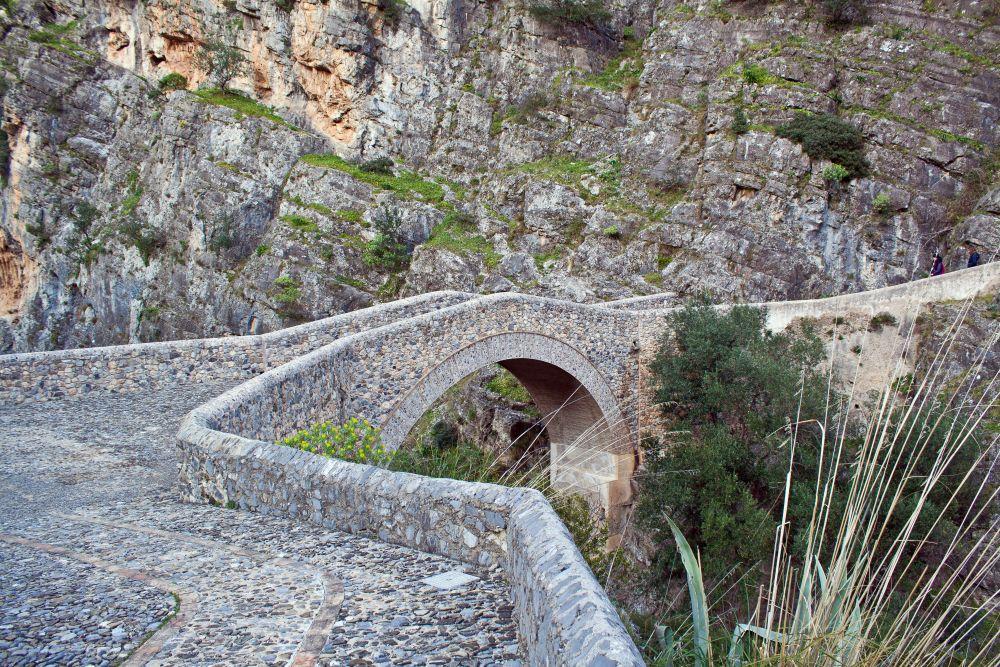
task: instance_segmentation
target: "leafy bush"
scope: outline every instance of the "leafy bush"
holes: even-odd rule
[[[373,224],[375,231],[375,237],[366,244],[362,256],[363,261],[370,266],[376,266],[395,271],[402,267],[409,259],[410,251],[401,234],[402,218],[397,209],[384,208],[374,217]]]
[[[459,433],[457,428],[453,423],[440,419],[433,424],[429,436],[431,443],[439,450],[454,448],[459,445]]]
[[[603,0],[547,0],[547,2],[532,4],[529,9],[530,13],[540,20],[551,23],[563,22],[600,28],[611,18],[611,14],[604,6]]]
[[[602,230],[602,233],[606,236],[610,238],[619,238],[621,235],[619,228],[616,224],[612,224]]]
[[[538,113],[548,105],[549,101],[545,93],[529,93],[518,104],[508,105],[503,113],[495,112],[491,120],[490,131],[491,136],[495,136],[501,132],[504,124],[507,120],[521,125],[538,115]]]
[[[231,214],[220,214],[216,216],[208,244],[209,249],[217,252],[231,248],[235,242],[234,233],[235,222]]]
[[[837,27],[862,24],[867,20],[867,0],[819,0],[826,25]]]
[[[897,323],[897,319],[890,313],[883,311],[872,317],[869,323],[869,331],[876,332],[881,331],[884,326],[895,326]]]
[[[121,223],[120,232],[126,243],[136,248],[143,260],[144,264],[148,265],[149,261],[155,252],[165,246],[166,242],[159,230],[147,227],[135,219],[131,219]]]
[[[875,212],[881,215],[885,215],[891,211],[891,199],[888,194],[882,192],[875,197],[872,205]]]
[[[384,466],[393,458],[391,453],[386,450],[381,441],[379,430],[366,420],[353,417],[342,424],[337,425],[329,421],[322,422],[278,442],[282,445],[325,456],[352,462],[379,466]]]
[[[807,332],[798,338],[766,332],[764,311],[748,307],[736,307],[724,314],[704,303],[686,306],[671,317],[675,341],[665,340],[651,367],[657,382],[656,398],[666,419],[665,430],[681,434],[651,447],[641,481],[637,517],[640,525],[658,545],[673,538],[664,517],[666,511],[701,550],[705,571],[718,575],[734,565],[750,566],[769,555],[776,521],[774,512],[784,479],[780,435],[789,415],[797,414],[801,373],[805,372],[805,391],[802,401],[802,419],[823,415],[825,384],[818,371],[823,352],[822,342]],[[797,446],[804,466],[814,434],[807,432]]]
[[[178,73],[171,72],[160,79],[158,85],[160,89],[164,91],[177,90],[184,90],[187,88],[188,84],[187,78]]]
[[[374,174],[393,175],[392,168],[395,164],[389,157],[381,157],[363,162],[358,165],[358,169],[365,173]]]
[[[737,105],[733,114],[733,119],[731,124],[731,128],[734,134],[741,135],[746,133],[749,129],[749,123],[742,105]]]
[[[765,85],[773,82],[777,78],[772,74],[763,66],[755,64],[745,64],[742,69],[743,78],[746,83],[754,85]]]
[[[694,304],[672,315],[675,340],[665,340],[651,367],[670,438],[651,448],[641,480],[637,519],[657,545],[675,539],[665,517],[674,519],[686,537],[701,549],[704,570],[711,576],[766,560],[771,553],[776,527],[785,520],[789,550],[796,558],[815,548],[832,548],[846,507],[851,503],[849,480],[855,468],[855,456],[868,456],[865,427],[834,415],[839,398],[827,399],[823,344],[808,329],[793,335],[767,333],[764,311],[739,306],[723,314],[704,304]],[[885,432],[896,434],[881,465],[885,475],[899,475],[900,496],[878,498],[871,516],[887,517],[886,534],[905,529],[906,516],[892,516],[892,506],[921,502],[925,508],[916,526],[928,535],[927,541],[910,545],[877,544],[859,545],[880,558],[892,549],[903,549],[905,555],[931,563],[950,541],[986,471],[975,469],[980,452],[974,441],[943,462],[939,457],[955,434],[949,412],[925,401],[911,411],[892,412],[884,425]],[[830,517],[818,533],[812,521],[819,482],[837,484],[825,497],[823,509]],[[822,447],[824,429],[843,451],[832,461]],[[871,327],[891,326],[897,320],[887,312],[872,317]],[[944,476],[921,498],[923,483],[936,471]],[[889,465],[900,452],[905,453],[906,475]],[[794,484],[788,488],[787,514],[782,514],[789,465],[794,472]]]
[[[379,0],[377,6],[386,24],[395,29],[403,17],[404,13],[408,6],[403,0]]]
[[[790,122],[776,128],[776,135],[798,142],[812,159],[828,160],[844,167],[848,172],[850,178],[858,178],[868,175],[869,167],[863,153],[864,137],[857,127],[831,114],[810,114],[800,113]]]
[[[276,302],[283,306],[289,306],[297,303],[301,296],[301,286],[299,282],[289,276],[281,276],[274,281],[274,286],[279,289],[274,296]]]
[[[834,164],[829,165],[823,169],[822,175],[825,180],[838,183],[849,178],[850,174],[846,168],[839,164],[834,163]]]

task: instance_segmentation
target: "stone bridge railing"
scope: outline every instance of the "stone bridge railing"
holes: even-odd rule
[[[471,299],[476,295],[453,292],[435,292],[328,318],[265,334],[161,342],[4,355],[0,356],[0,400],[17,403],[26,400],[43,400],[86,393],[90,391],[135,392],[181,382],[213,382],[251,378],[342,337]]]

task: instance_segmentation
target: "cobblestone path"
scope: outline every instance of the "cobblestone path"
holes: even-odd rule
[[[72,400],[0,407],[0,665],[132,665],[273,665],[518,664],[519,659],[506,582],[498,570],[471,572],[481,578],[462,588],[441,591],[419,581],[434,574],[469,568],[441,557],[275,517],[177,502],[172,488],[176,462],[172,441],[181,417],[194,406],[226,388],[200,385],[130,396],[94,394]]]

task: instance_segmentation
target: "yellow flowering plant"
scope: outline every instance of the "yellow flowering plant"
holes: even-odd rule
[[[393,453],[386,450],[381,441],[379,429],[371,424],[368,420],[353,417],[339,425],[329,421],[318,423],[307,429],[303,429],[279,442],[282,445],[325,456],[353,462],[383,467],[393,459]]]

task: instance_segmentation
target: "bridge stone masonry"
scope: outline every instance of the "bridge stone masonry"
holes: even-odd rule
[[[399,301],[265,335],[12,355],[0,358],[0,401],[28,405],[100,393],[126,394],[209,380],[233,387],[190,411],[177,430],[178,490],[184,501],[237,507],[281,520],[295,520],[341,534],[356,534],[457,561],[475,569],[501,568],[506,578],[521,650],[530,664],[642,664],[641,658],[612,606],[548,502],[536,491],[417,476],[329,459],[272,444],[277,440],[318,421],[363,417],[379,426],[386,446],[397,448],[418,419],[449,387],[480,368],[499,362],[521,381],[543,414],[550,438],[553,485],[583,492],[615,517],[630,501],[631,474],[640,460],[639,437],[647,407],[644,369],[665,330],[671,312],[657,296],[589,306],[519,294],[474,295],[445,292]],[[769,326],[780,330],[799,318],[887,312],[911,322],[923,304],[993,295],[1000,291],[1000,263],[864,293],[815,300],[766,304]]]

